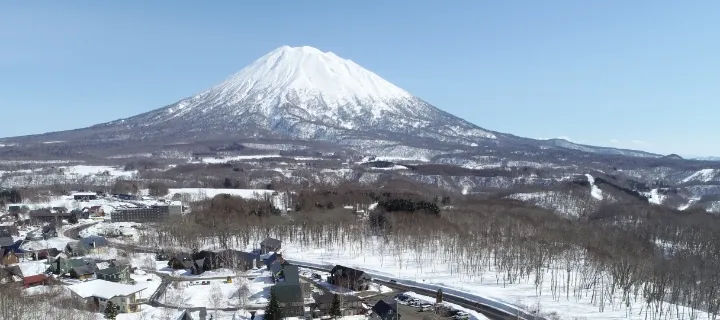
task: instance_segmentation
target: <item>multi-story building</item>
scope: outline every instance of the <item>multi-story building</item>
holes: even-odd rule
[[[111,222],[137,222],[141,223],[148,222],[157,222],[162,221],[168,218],[170,213],[169,206],[150,206],[152,207],[140,208],[132,208],[116,210],[111,213]]]

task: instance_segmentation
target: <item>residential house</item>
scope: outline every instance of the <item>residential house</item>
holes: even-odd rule
[[[281,249],[281,241],[277,239],[271,238],[267,238],[261,242],[260,245],[261,254],[267,254],[272,252],[276,252]]]
[[[36,275],[25,277],[23,279],[24,288],[28,288],[32,287],[45,285],[48,283],[48,279],[47,275],[43,274],[40,274]]]
[[[54,257],[58,256],[61,252],[61,251],[55,248],[48,248],[46,249],[36,250],[32,252],[30,256],[31,258],[32,259],[37,261],[42,260],[46,260],[50,258],[50,257]]]
[[[70,212],[71,217],[73,215],[78,219],[89,219],[90,215],[89,209],[88,211],[85,210],[75,209]]]
[[[273,274],[273,279],[275,283],[275,286],[289,286],[287,285],[299,286],[301,290],[302,296],[305,299],[310,299],[312,296],[312,289],[311,284],[300,280],[299,271],[297,266],[285,264],[280,266],[283,268],[280,271]]]
[[[189,269],[192,275],[197,275],[201,274],[206,270],[205,265],[205,259],[194,260],[192,256],[188,254],[181,253],[176,255],[168,261],[168,266],[173,269]]]
[[[20,258],[11,250],[3,248],[0,248],[0,264],[5,266],[19,263],[20,262]]]
[[[304,315],[304,298],[299,283],[294,285],[274,285],[271,290],[274,290],[279,305],[283,310],[284,315],[287,317],[299,317]]]
[[[98,236],[91,236],[80,239],[79,241],[68,243],[66,246],[65,251],[68,255],[73,256],[80,256],[88,254],[95,254],[102,253],[106,252],[109,245],[108,241],[104,237]]]
[[[142,300],[141,292],[147,288],[147,285],[138,284],[132,285],[118,283],[102,280],[93,280],[69,286],[68,287],[73,294],[86,302],[90,306],[97,310],[105,310],[108,302],[112,302],[118,309],[120,313],[138,312],[138,307]]]
[[[130,266],[126,264],[122,264],[114,262],[111,262],[109,267],[104,269],[97,270],[95,274],[98,280],[99,279],[114,282],[127,283],[131,282],[130,271]]]
[[[181,201],[174,201],[170,203],[168,207],[169,213],[172,216],[181,216],[185,210]]]
[[[26,234],[25,240],[30,241],[36,241],[43,240],[43,237],[39,232],[35,231],[31,231]]]
[[[352,268],[337,265],[330,271],[330,277],[328,277],[328,282],[339,287],[355,291],[360,291],[367,290],[371,279],[372,278],[363,271]]]
[[[372,311],[370,319],[375,320],[397,320],[401,318],[401,316],[398,311],[397,301],[391,298],[385,298],[387,299],[380,300],[372,307]]]
[[[207,270],[222,268],[248,270],[254,269],[261,264],[260,259],[260,255],[236,250],[224,250],[216,253],[203,251],[194,256],[196,260],[201,258],[205,260]]]
[[[355,295],[338,295],[341,311],[343,316],[363,315],[368,311],[363,306],[363,300]],[[311,305],[313,316],[320,317],[329,316],[332,304],[334,300],[334,294],[329,294],[315,294],[312,296],[315,302]]]
[[[190,312],[186,309],[187,310],[183,310],[177,313],[173,320],[194,320]]]
[[[0,266],[0,284],[4,284],[17,282],[23,280],[23,273],[21,268],[17,265],[13,265],[11,266]]]
[[[81,266],[73,267],[71,268],[69,273],[71,277],[77,279],[82,280],[86,280],[92,278],[92,276],[96,273],[98,268],[95,264],[87,264]]]
[[[67,213],[68,211],[69,210],[65,207],[52,207],[51,210],[52,212],[61,213]]]
[[[96,270],[97,268],[96,264],[92,260],[86,259],[68,259],[66,255],[61,254],[55,257],[49,257],[48,260],[49,267],[46,272],[58,275],[62,275],[70,273],[75,268],[86,266],[90,266],[89,269]],[[76,275],[78,272],[86,276],[88,275],[84,272],[87,270],[76,270]]]

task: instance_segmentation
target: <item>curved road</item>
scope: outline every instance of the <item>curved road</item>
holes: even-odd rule
[[[497,320],[548,320],[543,317],[523,311],[516,313],[511,310],[504,310],[479,301],[474,301],[470,299],[453,295],[445,292],[443,295],[445,301],[479,312],[490,319]],[[156,292],[151,296],[149,304],[156,307],[163,307],[182,310],[196,311],[204,308],[183,308],[164,304],[159,301],[159,297],[163,295],[165,290],[172,280],[170,275],[158,273],[154,273],[162,278],[162,283]],[[372,281],[386,286],[399,291],[410,291],[432,297],[436,295],[436,291],[431,290],[378,279],[373,279]],[[118,248],[136,252],[151,253],[156,253],[151,249],[130,245],[114,243],[110,242],[110,245]],[[65,236],[74,239],[80,239],[79,232],[93,224],[88,224],[68,229],[64,232]],[[297,263],[290,261],[294,264],[300,267],[325,272],[329,272],[330,268],[321,268]],[[259,305],[242,308],[249,311],[265,309]],[[222,308],[217,311],[238,311],[238,308]],[[208,280],[213,278],[205,279],[179,279],[179,281]],[[206,307],[207,310],[215,310]]]

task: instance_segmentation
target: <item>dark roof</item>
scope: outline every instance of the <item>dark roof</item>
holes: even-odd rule
[[[80,258],[81,259],[70,259],[68,262],[70,267],[72,268],[86,266],[91,266],[93,270],[96,269],[96,265],[92,261]]]
[[[11,246],[15,243],[11,237],[0,237],[0,247],[7,247]]]
[[[273,252],[272,254],[265,259],[264,260],[265,265],[268,267],[270,267],[277,259],[277,254]]]
[[[83,275],[92,274],[96,272],[95,267],[90,265],[85,265],[81,266],[72,268],[72,272],[73,271],[78,275]]]
[[[372,311],[377,314],[381,316],[387,315],[388,314],[397,313],[397,301],[394,301],[396,300],[389,298],[385,298],[387,299],[380,300],[372,307]]]
[[[355,280],[364,279],[370,279],[371,277],[367,275],[364,271],[342,266],[337,264],[330,272],[332,275],[344,277]]]
[[[274,247],[278,247],[281,246],[281,241],[277,239],[271,238],[267,238],[261,242],[261,245],[266,246]]]
[[[120,274],[121,272],[121,271],[118,267],[112,266],[109,267],[105,269],[103,269],[97,270],[96,273],[100,274],[109,275]]]
[[[69,217],[70,215],[69,213],[65,212],[51,212],[50,210],[44,209],[39,209],[37,210],[33,210],[29,212],[29,216],[32,218],[33,217]]]
[[[295,302],[302,302],[304,301],[300,285],[296,284],[294,285],[288,285],[278,286],[278,285],[271,287],[275,292],[278,302],[284,303]]]
[[[283,271],[283,266],[280,262],[276,260],[275,262],[271,264],[270,269],[270,270],[274,276],[275,275],[278,274],[282,269]]]
[[[315,293],[317,294],[313,294],[313,299],[314,299],[316,303],[332,303],[332,302],[334,298],[334,294],[326,293],[328,294],[319,294]],[[355,295],[339,295],[339,298],[346,302],[362,301],[362,299]]]
[[[42,231],[43,235],[45,233],[53,232],[51,231],[57,232],[56,229],[56,227],[52,225],[48,225],[43,227]]]
[[[171,256],[170,260],[174,260],[183,261],[192,260],[192,256],[190,254],[186,253],[177,253],[172,256]]]
[[[104,237],[96,236],[91,236],[89,237],[83,238],[79,241],[87,248],[96,248],[108,246],[108,242]]]
[[[297,266],[291,265],[285,265],[282,270],[282,280],[278,282],[278,285],[286,286],[289,285],[299,285],[299,271]]]

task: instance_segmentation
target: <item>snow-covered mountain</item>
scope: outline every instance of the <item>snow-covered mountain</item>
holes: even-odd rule
[[[210,131],[257,136],[271,136],[280,138],[315,139],[340,142],[345,139],[391,139],[421,137],[447,142],[469,145],[479,139],[497,139],[496,135],[434,107],[349,60],[343,59],[330,52],[324,52],[311,47],[294,47],[283,46],[261,57],[242,70],[216,86],[166,107],[133,117],[104,124],[99,127],[113,127],[151,131],[153,135],[164,134],[187,137]]]
[[[6,139],[3,143],[61,141],[78,145],[102,148],[133,144],[167,145],[204,141],[261,139],[323,141],[358,150],[374,152],[401,152],[405,155],[455,153],[509,151],[516,154],[535,155],[548,152],[573,153],[588,153],[642,157],[658,157],[651,153],[580,145],[561,140],[538,140],[523,138],[484,129],[439,109],[351,61],[311,47],[295,47],[283,46],[268,53],[219,84],[197,94],[162,108],[132,117],[77,130]]]

